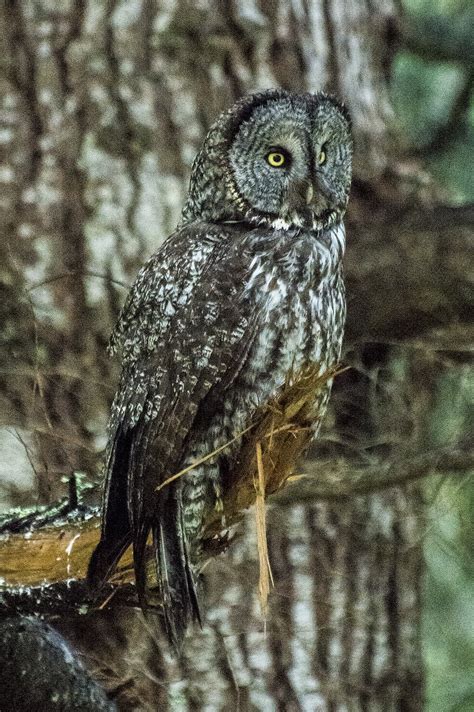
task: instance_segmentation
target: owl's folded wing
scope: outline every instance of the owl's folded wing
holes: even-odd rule
[[[101,541],[91,563],[89,578],[96,586],[104,581],[133,537],[137,590],[142,596],[146,583],[144,554],[148,533],[158,508],[173,504],[155,490],[158,485],[177,472],[183,457],[183,449],[200,404],[213,387],[225,380],[230,381],[241,368],[256,334],[256,318],[251,306],[244,297],[245,263],[235,241],[220,228],[203,224],[190,227],[172,236],[140,272],[127,300],[113,335],[112,346],[121,345],[123,356],[122,376],[111,413]]]

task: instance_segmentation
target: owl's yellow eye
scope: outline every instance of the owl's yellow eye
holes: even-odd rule
[[[318,156],[317,163],[318,161],[318,165],[323,165],[326,161],[327,156],[326,155],[326,151],[322,148]]]
[[[282,152],[278,151],[272,151],[267,154],[266,159],[267,161],[272,167],[279,168],[285,165],[286,161],[286,157]]]

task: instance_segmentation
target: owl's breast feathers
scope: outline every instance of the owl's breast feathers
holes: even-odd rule
[[[327,230],[316,233],[300,231],[272,231],[260,237],[257,233],[249,239],[258,245],[251,263],[246,288],[260,308],[259,321],[261,328],[258,340],[260,344],[260,358],[265,361],[264,352],[270,353],[274,363],[267,362],[264,367],[278,370],[280,383],[284,382],[286,373],[290,368],[294,371],[312,363],[319,363],[323,369],[337,363],[340,355],[345,317],[345,297],[342,270],[342,259],[345,247],[345,231],[342,223]]]

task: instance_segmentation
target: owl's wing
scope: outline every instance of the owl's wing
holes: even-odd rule
[[[182,534],[180,500],[175,487],[171,485],[156,493],[157,486],[178,471],[183,457],[183,447],[192,427],[199,405],[211,389],[240,370],[256,333],[256,317],[245,297],[245,264],[234,235],[216,227],[202,225],[187,228],[172,236],[140,272],[127,300],[112,338],[113,347],[121,344],[123,355],[122,375],[111,413],[101,540],[90,563],[89,580],[97,586],[106,579],[128,544],[133,540],[137,591],[143,603],[146,598],[146,573],[145,550],[147,537],[152,528],[157,548],[161,540],[163,551],[158,555],[163,597],[176,598],[172,606],[182,607],[184,619],[188,617],[189,599],[194,613],[198,615],[185,544]],[[173,571],[184,567],[187,581],[171,582]]]

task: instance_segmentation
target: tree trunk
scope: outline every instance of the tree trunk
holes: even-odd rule
[[[370,369],[390,370],[391,352],[359,343],[415,338],[456,339],[442,331],[455,316],[462,325],[467,315],[465,252],[467,215],[461,211],[445,224],[419,219],[432,211],[434,190],[400,159],[386,85],[397,38],[398,5],[388,0],[345,2],[341,0],[235,0],[223,3],[150,0],[78,0],[67,2],[6,0],[1,16],[4,167],[1,211],[7,233],[0,276],[9,328],[5,329],[1,359],[5,426],[17,425],[32,433],[40,501],[51,501],[62,492],[61,475],[77,470],[95,473],[115,375],[105,357],[105,342],[136,269],[176,226],[193,157],[213,118],[243,93],[274,85],[297,91],[331,90],[345,100],[352,118],[355,143],[354,189],[348,220],[349,350],[355,367],[336,392],[325,440],[350,436],[352,450],[359,451],[393,429],[392,403],[373,397]],[[266,625],[259,614],[253,513],[249,513],[228,553],[211,562],[205,574],[207,610],[203,631],[194,630],[179,663],[170,658],[160,633],[126,610],[117,622],[108,611],[57,623],[86,655],[96,673],[116,694],[123,709],[384,711],[422,709],[423,673],[420,640],[423,502],[417,485],[336,501],[288,501],[268,507],[268,539],[275,584]],[[416,450],[421,440],[397,421],[394,432],[404,435],[402,451]],[[433,275],[445,255],[448,231],[456,247],[438,281]],[[395,435],[381,454],[391,457]]]

